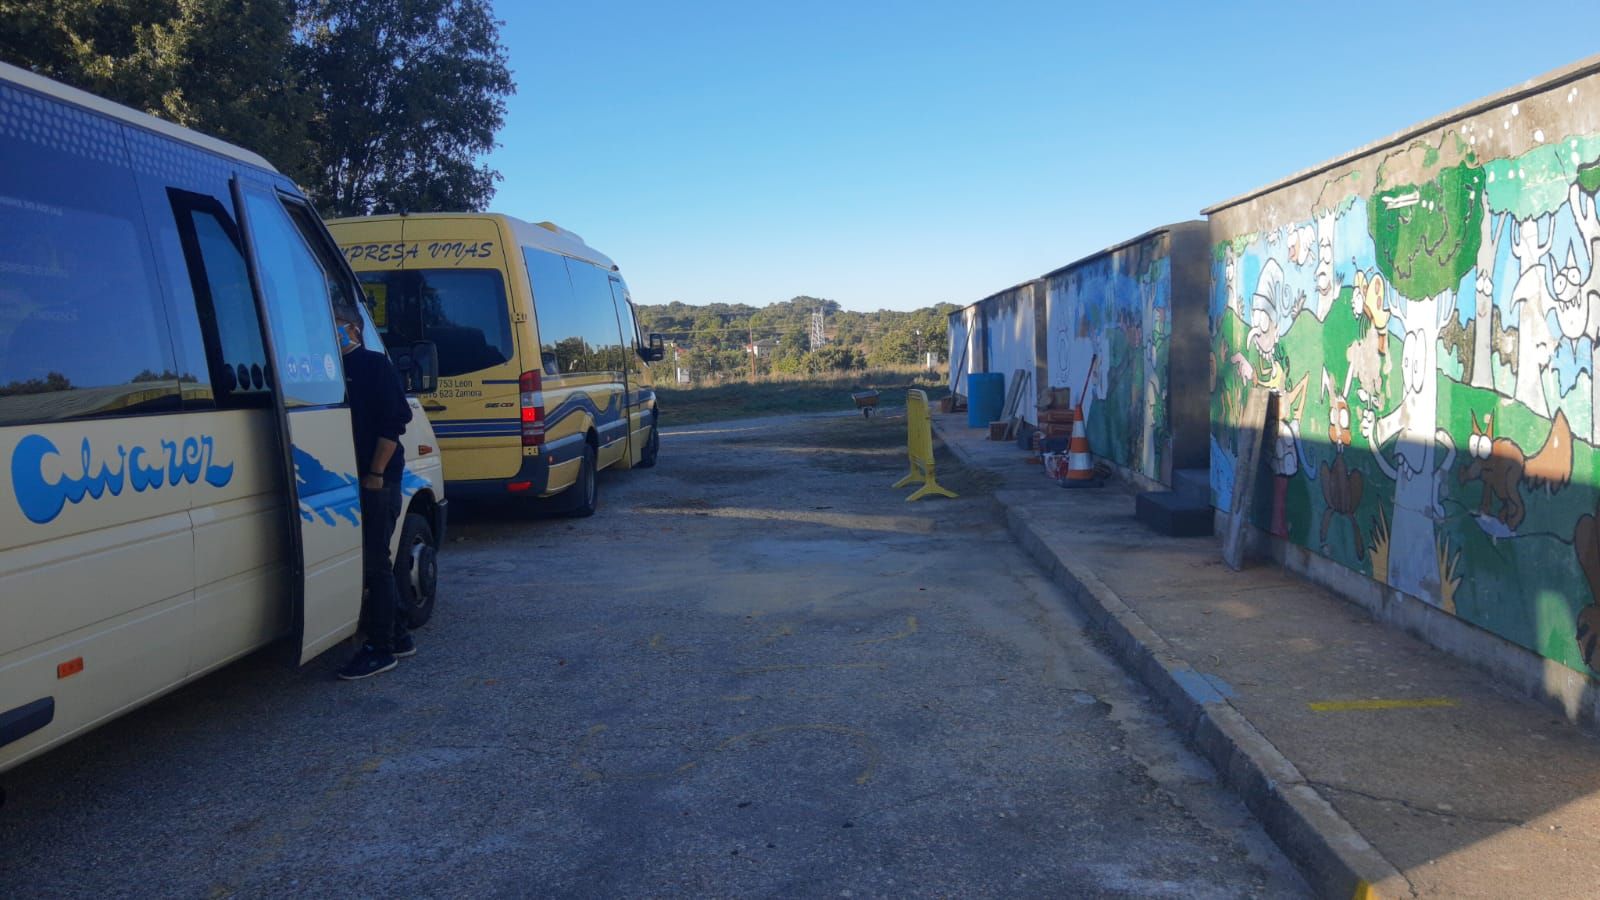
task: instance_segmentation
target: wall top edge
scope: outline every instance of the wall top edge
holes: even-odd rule
[[[1034,280],[1044,280],[1078,267],[1131,246],[1136,245],[1159,235],[1190,227],[1207,225],[1206,221],[1195,219],[1159,226],[1136,236],[1091,253],[1065,265],[1052,270]]]
[[[1529,80],[1495,94],[1476,100],[1415,125],[1263,186],[1202,209],[1199,214],[1209,216],[1338,168],[1360,158],[1399,146],[1417,137],[1494,108],[1558,88],[1566,84],[1600,72],[1600,53]]]

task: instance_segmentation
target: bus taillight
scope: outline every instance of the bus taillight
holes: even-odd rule
[[[545,415],[541,373],[536,370],[523,373],[519,380],[521,396],[521,434],[523,446],[539,446],[544,443],[545,433],[544,419]]]

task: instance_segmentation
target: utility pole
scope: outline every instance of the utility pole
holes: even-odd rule
[[[826,311],[819,307],[813,310],[811,321],[811,349],[816,349],[826,344]]]
[[[747,323],[749,338],[750,368],[750,383],[755,383],[757,376],[757,365],[758,349],[755,343],[753,328],[753,316]]]

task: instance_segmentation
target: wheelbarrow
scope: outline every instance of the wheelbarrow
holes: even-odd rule
[[[875,390],[864,391],[852,393],[851,396],[856,406],[861,412],[864,418],[870,418],[878,404],[879,396],[879,391]]]

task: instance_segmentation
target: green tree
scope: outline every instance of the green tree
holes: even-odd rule
[[[55,0],[0,0],[0,58],[104,97],[259,152],[292,177],[304,180],[314,160],[307,125],[315,113],[301,73],[293,67],[295,0]]]
[[[1439,578],[1436,557],[1435,511],[1440,508],[1439,486],[1443,476],[1438,471],[1455,453],[1450,435],[1438,429],[1438,342],[1445,321],[1454,317],[1454,294],[1466,273],[1474,267],[1481,238],[1483,169],[1466,163],[1434,168],[1434,149],[1417,143],[1379,167],[1379,184],[1369,200],[1369,231],[1374,241],[1377,265],[1405,301],[1393,314],[1405,334],[1400,371],[1408,373],[1398,406],[1376,421],[1364,417],[1361,427],[1381,471],[1395,481],[1386,584],[1423,598],[1437,598]],[[1418,153],[1424,154],[1401,171],[1437,171],[1437,175],[1426,183],[1393,183],[1385,176],[1389,164]]]
[[[0,0],[0,58],[104,97],[259,152],[305,188],[325,214],[482,209],[492,196],[498,174],[477,160],[492,147],[513,86],[489,0],[53,0]]]
[[[310,131],[320,152],[309,187],[325,215],[355,215],[400,211],[465,211],[485,208],[500,174],[477,160],[492,149],[514,86],[489,0],[304,0],[299,19],[300,63],[314,89],[319,112]]]

